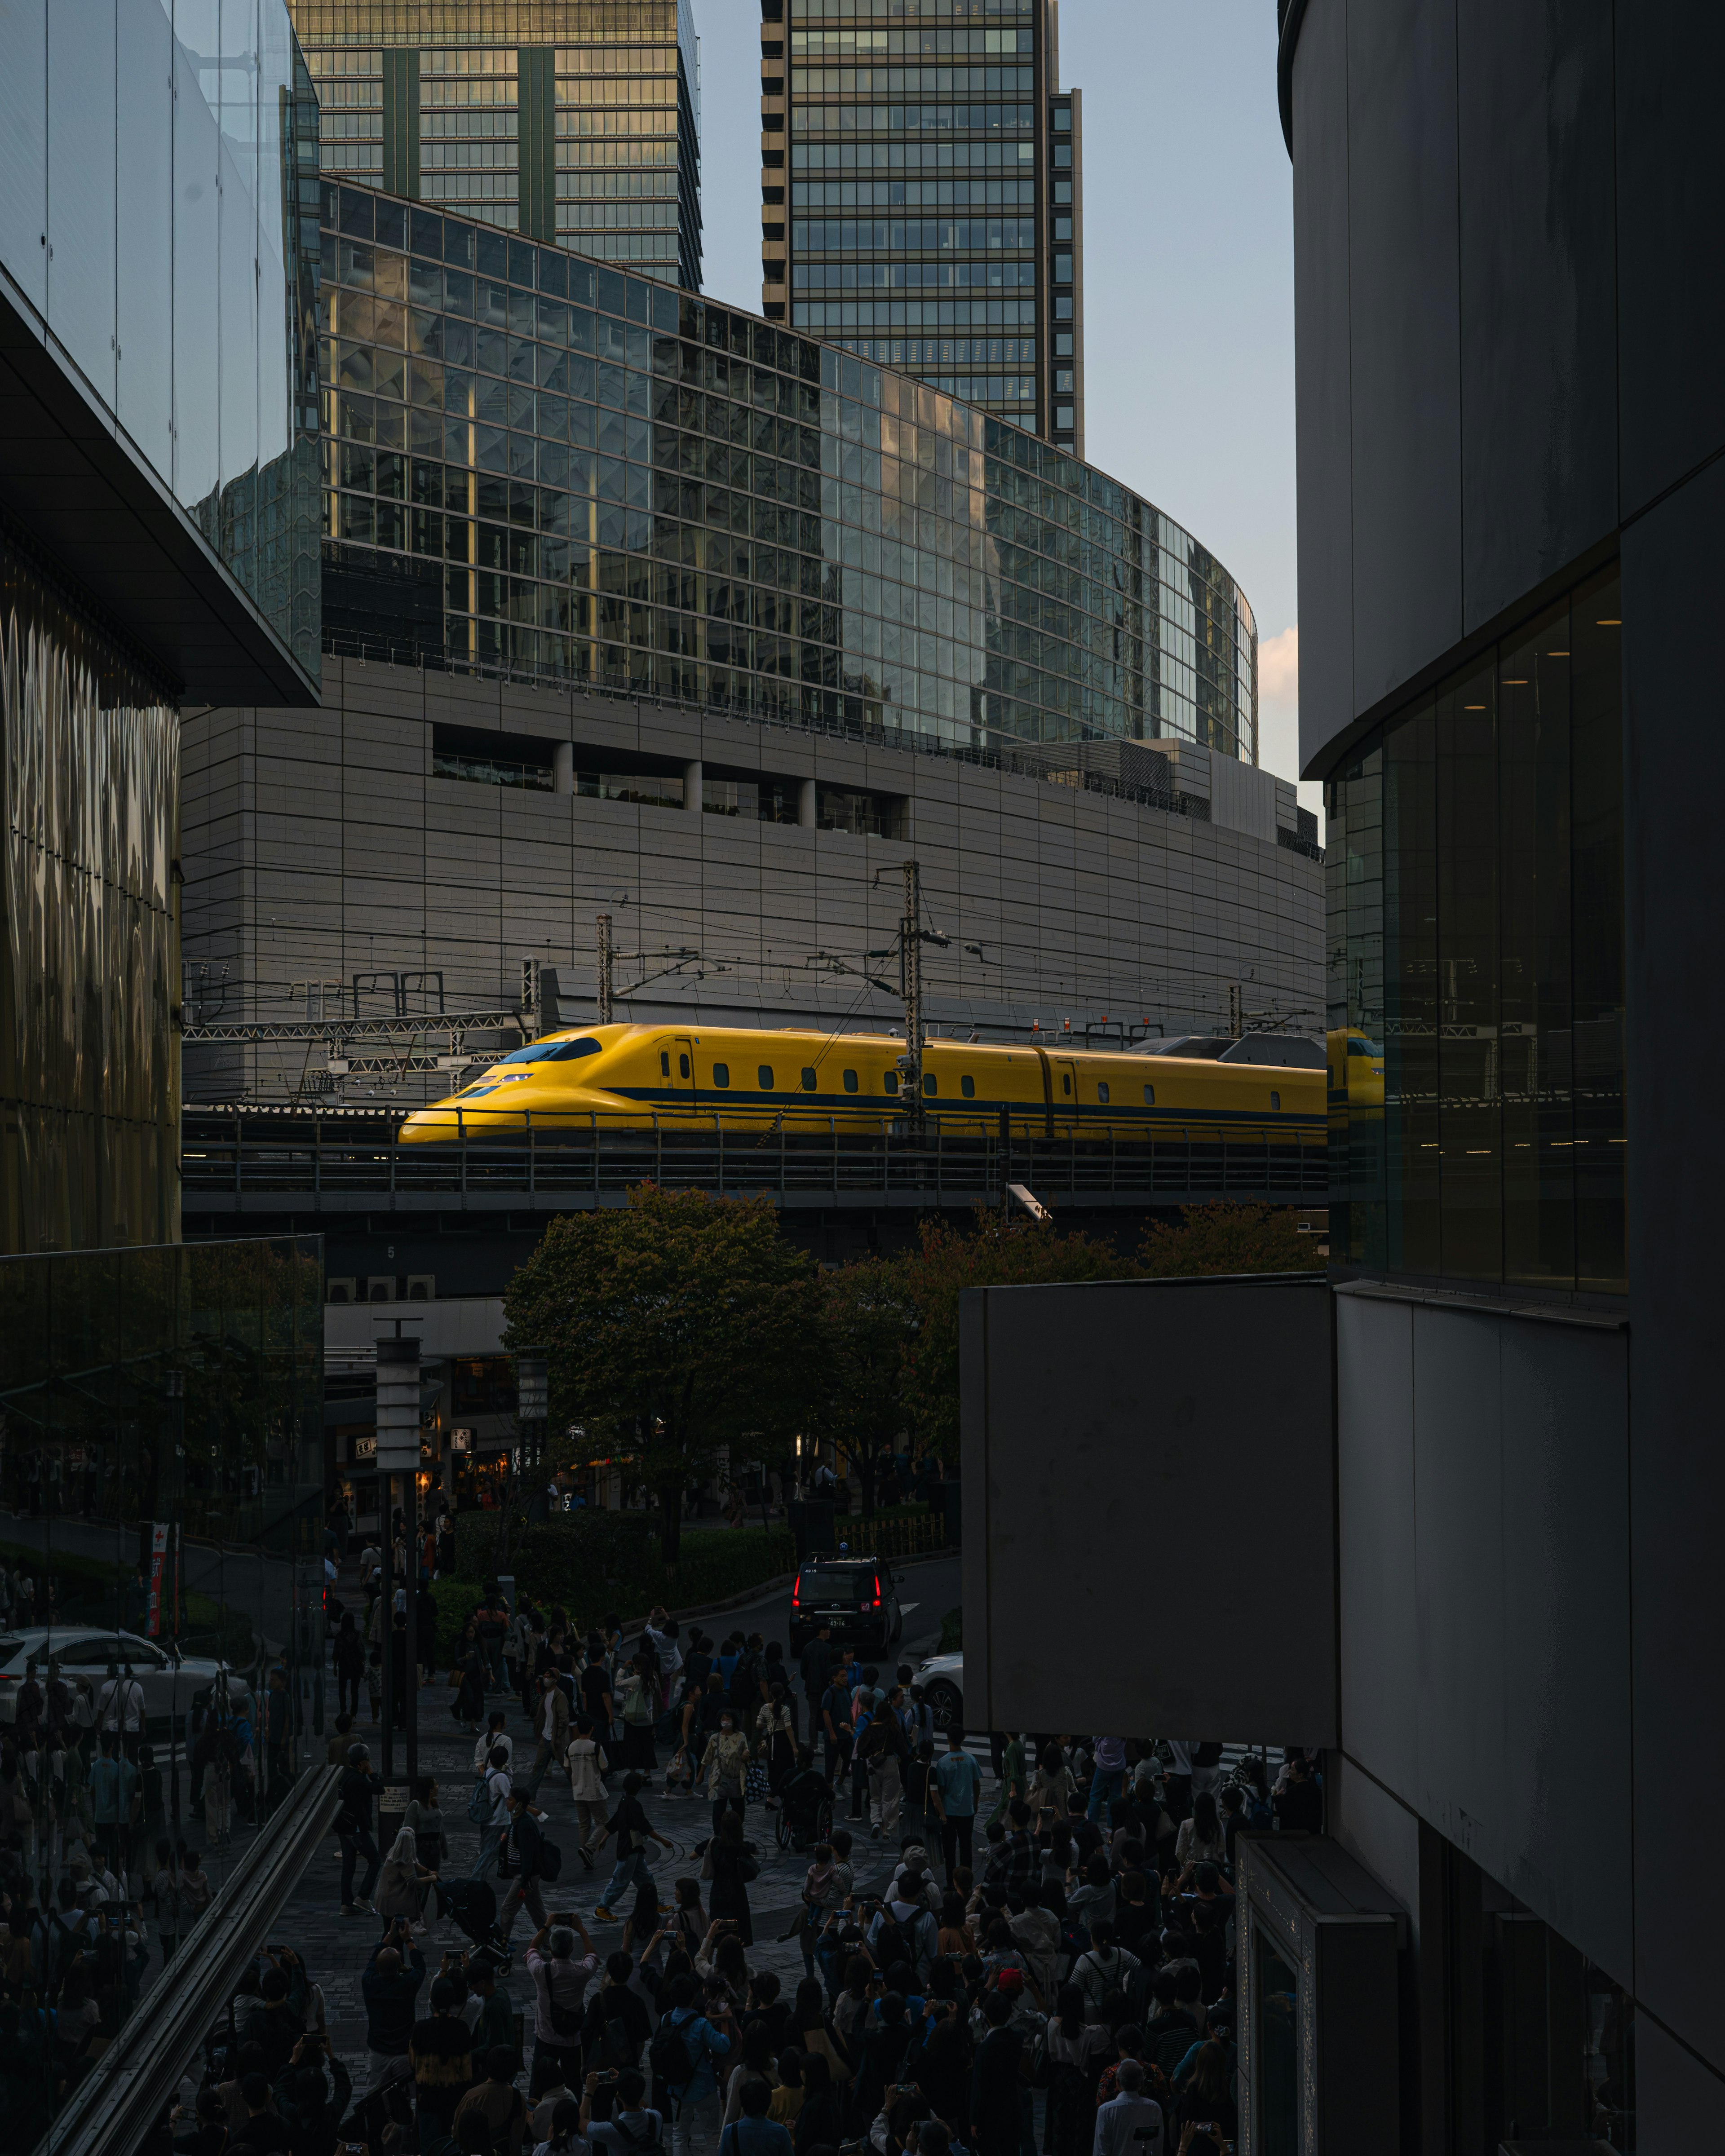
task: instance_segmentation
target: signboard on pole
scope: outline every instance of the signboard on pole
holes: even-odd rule
[[[157,1521],[151,1526],[151,1555],[146,1609],[146,1635],[152,1639],[161,1635],[163,1594],[167,1569],[167,1555],[171,1530],[170,1523]]]

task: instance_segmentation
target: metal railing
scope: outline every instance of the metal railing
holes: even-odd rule
[[[862,1516],[854,1519],[839,1518],[834,1529],[851,1542],[853,1548],[865,1549],[879,1557],[897,1560],[946,1549],[949,1545],[944,1512],[930,1512],[882,1517]]]
[[[1082,1134],[1076,1125],[1049,1133],[1043,1115],[1015,1118],[1004,1144],[999,1130],[954,1132],[938,1124],[854,1127],[830,1116],[824,1131],[765,1121],[759,1128],[730,1127],[718,1111],[534,1120],[531,1111],[444,1111],[453,1132],[447,1142],[401,1142],[405,1112],[372,1119],[249,1113],[242,1106],[228,1110],[187,1107],[182,1118],[182,1203],[193,1211],[501,1209],[506,1206],[552,1210],[617,1202],[642,1182],[727,1195],[762,1195],[788,1207],[860,1202],[940,1206],[999,1203],[1007,1184],[1024,1183],[1046,1204],[1166,1206],[1221,1198],[1322,1205],[1328,1194],[1324,1137],[1266,1126],[1238,1127],[1223,1136],[1200,1125],[1173,1127],[1146,1141],[1112,1130]]]

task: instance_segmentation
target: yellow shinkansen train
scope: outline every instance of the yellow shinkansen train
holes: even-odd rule
[[[903,1118],[899,1036],[615,1024],[542,1037],[503,1058],[459,1092],[410,1114],[399,1133],[403,1142],[440,1142],[535,1131],[639,1127],[688,1118],[710,1129],[829,1132],[834,1127],[879,1132]],[[1322,1142],[1326,1132],[1325,1069],[1214,1060],[1215,1043],[1198,1054],[1092,1051],[1063,1046],[978,1045],[933,1039],[924,1046],[923,1116],[943,1132],[978,1137],[996,1131],[1004,1108],[1019,1135],[1147,1141],[1159,1137],[1294,1143]]]

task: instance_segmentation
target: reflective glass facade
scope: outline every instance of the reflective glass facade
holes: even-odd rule
[[[1,1248],[12,1250],[172,1240],[178,1233],[177,1053],[171,1011],[178,1000],[178,925],[174,804],[177,798],[178,722],[168,694],[44,582],[39,568],[0,542],[0,845],[3,845],[0,954]]]
[[[326,186],[323,241],[326,530],[333,562],[385,557],[443,599],[448,660],[633,689],[806,723],[842,724],[976,748],[1098,737],[1186,738],[1255,762],[1256,629],[1243,593],[1198,541],[1112,480],[993,416],[810,337],[501,233],[362,190]]]
[[[95,11],[48,0],[22,0],[0,14],[0,263],[146,461],[187,511],[300,663],[316,679],[321,642],[316,531],[317,389],[314,333],[316,227],[315,183],[317,110],[284,0],[157,0]]]
[[[1577,588],[1378,729],[1328,785],[1327,929],[1333,1264],[1350,1270],[1589,1294],[1625,1289],[1625,957],[1620,591],[1615,567]]]
[[[187,1841],[217,1893],[303,1769],[324,1759],[322,1320],[321,1240],[306,1238],[0,1259],[0,1777],[13,1863],[7,1891],[49,1909],[62,1878],[86,1879],[105,1854],[129,1871],[148,1910],[159,1840]],[[96,1998],[110,2037],[162,1979],[154,1922],[146,1964],[93,1931],[80,1976],[50,1992],[41,1969],[9,1971],[0,2014],[7,2037],[8,2148],[57,2147],[55,2111],[88,2068],[41,2041],[40,2007],[75,2017],[79,1989]],[[141,1690],[145,1728],[126,1749],[139,1799],[136,1826],[104,1826],[91,1778],[103,1753],[93,1713],[110,1666],[130,1669]],[[198,1952],[189,1911],[180,1953]]]
[[[323,103],[321,162],[325,173],[370,185],[695,290],[701,279],[699,51],[689,0],[293,0],[293,13]]]
[[[1060,91],[1056,9],[1046,0],[763,0],[763,310],[871,360],[911,372],[1083,454],[1081,183],[1076,94]]]

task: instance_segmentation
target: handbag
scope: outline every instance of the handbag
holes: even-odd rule
[[[1045,2091],[1050,2084],[1051,2071],[1047,2035],[1045,2030],[1039,2035],[1028,2056],[1028,2061],[1024,2070],[1024,2076],[1032,2090]]]
[[[755,1856],[747,1849],[739,1861],[739,1876],[745,1885],[753,1883],[760,1877],[760,1866]]]
[[[746,1803],[758,1803],[763,1801],[770,1791],[769,1775],[767,1765],[763,1762],[755,1761],[749,1765],[744,1783],[744,1799]]]

